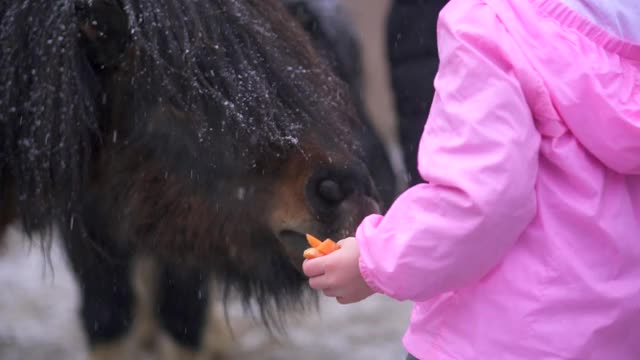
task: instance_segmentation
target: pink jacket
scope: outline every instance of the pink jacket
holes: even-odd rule
[[[407,350],[420,359],[496,360],[567,359],[640,360],[640,46],[618,39],[555,0],[452,0],[441,14],[438,27],[441,67],[435,82],[437,92],[419,149],[419,171],[428,183],[417,185],[401,195],[385,216],[367,216],[355,235],[361,250],[360,269],[370,288],[394,298],[416,302],[404,341]]]

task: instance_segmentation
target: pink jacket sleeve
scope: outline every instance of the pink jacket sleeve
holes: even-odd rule
[[[436,94],[420,145],[419,156],[419,171],[427,182],[410,188],[397,199],[385,216],[373,215],[366,218],[358,228],[356,236],[360,249],[360,270],[370,287],[374,290],[400,300],[424,301],[442,293],[460,288],[480,279],[498,264],[536,214],[535,187],[540,139],[522,90],[502,46],[509,38],[490,8],[479,3],[464,6],[446,7],[441,14],[438,26],[438,37],[441,66],[435,82]]]

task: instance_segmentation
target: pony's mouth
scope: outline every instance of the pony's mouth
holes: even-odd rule
[[[280,241],[284,246],[288,253],[291,258],[295,261],[296,265],[301,264],[303,260],[303,253],[309,246],[309,245],[306,239],[306,234],[293,230],[286,229],[279,232],[277,236]]]

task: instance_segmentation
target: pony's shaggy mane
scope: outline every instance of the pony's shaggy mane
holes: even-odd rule
[[[3,2],[0,11],[0,184],[2,188],[10,187],[11,178],[17,197],[14,201],[25,227],[28,231],[48,224],[52,216],[69,215],[73,212],[80,195],[77,190],[81,188],[87,176],[92,134],[97,134],[98,126],[94,98],[98,90],[91,87],[91,73],[81,51],[75,44],[77,40],[77,27],[74,21],[74,6],[72,1],[44,1]],[[54,205],[57,197],[67,200],[65,204]]]

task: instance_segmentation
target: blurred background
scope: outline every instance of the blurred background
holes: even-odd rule
[[[51,252],[50,267],[42,256],[39,246],[31,248],[21,233],[12,228],[4,236],[4,245],[0,252],[0,360],[87,359],[85,342],[78,318],[78,288],[56,241]],[[232,303],[229,314],[235,335],[227,346],[229,352],[228,359],[319,359],[403,359],[405,355],[400,339],[408,322],[410,304],[394,302],[380,296],[374,296],[361,303],[349,306],[341,306],[331,300],[322,300],[319,312],[298,316],[289,322],[288,335],[275,339]],[[386,144],[396,171],[401,174],[403,170],[395,125],[395,116],[390,89],[385,43],[385,20],[390,4],[388,0],[343,0],[351,15],[361,40],[365,77],[364,94],[375,127]]]

